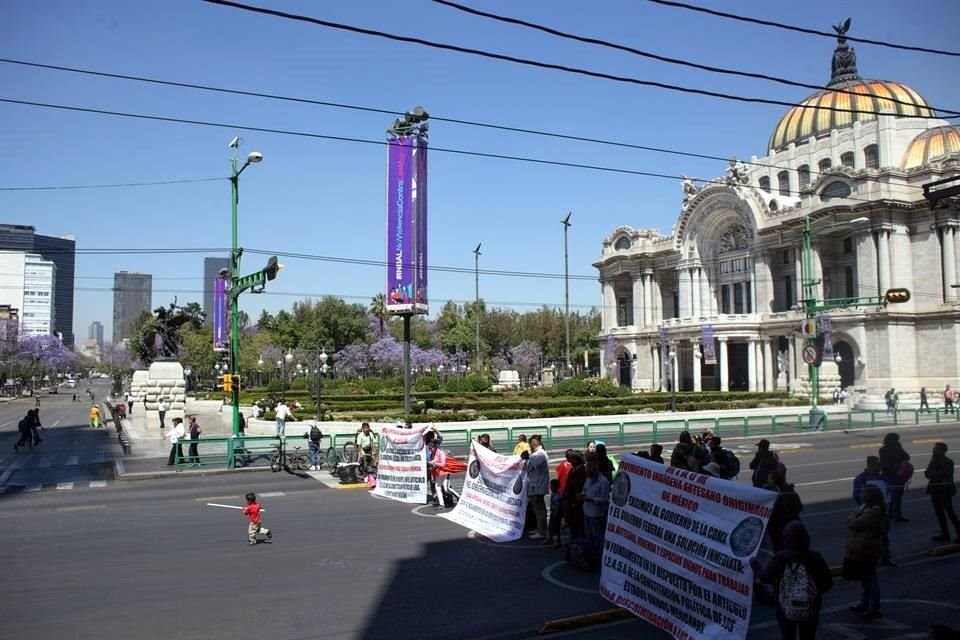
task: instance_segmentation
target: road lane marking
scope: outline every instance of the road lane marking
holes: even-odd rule
[[[860,448],[875,448],[879,449],[882,445],[882,443],[872,443],[868,444],[859,444],[849,445],[849,448],[859,449]]]
[[[855,477],[848,477],[846,478],[842,478],[826,480],[816,481],[801,483],[796,483],[795,486],[810,486],[826,484],[838,482],[849,481],[854,480]]]
[[[107,486],[107,482],[103,480],[98,480],[96,481],[90,481],[89,483],[89,487],[92,488],[103,488]]]
[[[912,444],[933,444],[938,443],[943,441],[942,439],[938,439],[934,438],[935,439],[924,439],[912,440]]]
[[[74,487],[74,482],[59,482],[56,487],[57,490],[72,490]]]
[[[217,500],[233,499],[237,499],[241,494],[237,492],[236,494],[216,496],[199,498],[196,498],[195,501],[199,502],[203,502]]]
[[[281,491],[277,491],[275,492],[268,492],[259,494],[261,498],[262,497],[279,497],[287,495],[283,492]]]
[[[22,493],[38,492],[42,490],[42,484],[37,483],[26,486]]]
[[[66,466],[71,466],[78,465],[79,463],[79,456],[75,455],[68,457],[68,458],[66,462]]]
[[[68,512],[73,511],[92,510],[105,509],[107,505],[101,504],[99,505],[86,505],[66,507],[57,508],[56,511],[59,512]]]

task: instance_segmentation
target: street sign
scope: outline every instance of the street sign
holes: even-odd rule
[[[810,366],[819,366],[821,362],[821,352],[815,344],[806,344],[802,351],[802,358],[805,363]]]
[[[815,338],[817,335],[817,318],[808,318],[802,322],[800,334],[805,338]]]
[[[884,297],[886,302],[891,304],[908,302],[911,298],[911,294],[909,290],[905,288],[894,288],[887,290]]]

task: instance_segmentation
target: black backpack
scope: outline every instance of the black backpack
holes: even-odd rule
[[[723,449],[723,462],[725,477],[728,479],[736,478],[740,471],[740,462],[736,455],[729,449]]]
[[[319,443],[322,439],[322,433],[320,429],[315,425],[312,425],[310,430],[309,437],[310,441],[315,443]]]

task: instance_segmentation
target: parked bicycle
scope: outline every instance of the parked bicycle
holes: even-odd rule
[[[308,470],[310,466],[309,460],[306,454],[300,452],[301,446],[295,446],[293,453],[285,453],[284,448],[282,444],[274,445],[275,453],[271,456],[270,467],[273,472],[278,472],[281,468],[285,468],[289,470],[298,471]]]

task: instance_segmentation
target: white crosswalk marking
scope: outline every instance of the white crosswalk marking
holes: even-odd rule
[[[79,456],[74,455],[67,458],[67,460],[65,464],[68,466],[74,465],[78,465],[79,463]]]
[[[57,490],[71,490],[75,487],[73,482],[61,482],[56,485]]]
[[[37,483],[26,486],[23,491],[24,493],[31,492],[37,492],[42,490],[42,484]]]
[[[102,480],[97,480],[99,481],[90,481],[89,486],[91,488],[103,488],[107,486],[107,482]]]

